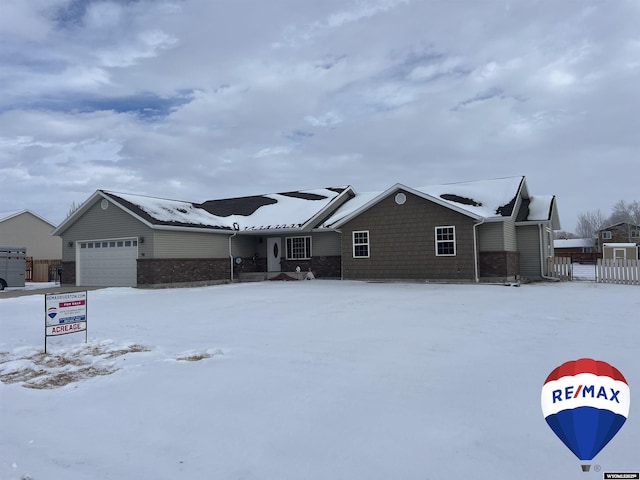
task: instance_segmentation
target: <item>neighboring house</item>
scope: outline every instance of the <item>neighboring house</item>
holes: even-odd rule
[[[11,246],[19,246],[27,248],[27,256],[31,257],[35,260],[60,260],[62,251],[62,242],[60,238],[51,235],[56,226],[40,216],[29,210],[12,213],[0,213],[0,245]]]
[[[598,231],[598,248],[600,252],[604,252],[603,247],[605,243],[633,243],[640,246],[640,226],[622,222],[605,227]]]
[[[556,256],[571,256],[571,254],[592,253],[597,251],[597,243],[595,238],[575,238],[571,239],[554,239],[554,250]]]
[[[458,281],[541,279],[550,275],[553,255],[552,231],[560,228],[555,196],[530,196],[524,176],[503,179],[419,188],[413,188],[398,184],[383,192],[358,194],[351,186],[207,201],[200,204],[98,190],[53,232],[63,238],[63,282],[79,285],[139,286],[188,284],[231,280],[242,274],[262,274],[311,270],[318,278],[448,280]]]

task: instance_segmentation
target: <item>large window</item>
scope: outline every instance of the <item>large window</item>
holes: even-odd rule
[[[304,237],[292,237],[286,238],[286,258],[289,260],[298,260],[309,259],[312,257],[311,244],[311,236],[306,236]]]
[[[353,258],[369,258],[369,231],[353,231]]]
[[[441,227],[436,227],[435,232],[436,254],[438,256],[456,256],[455,226],[443,226]]]

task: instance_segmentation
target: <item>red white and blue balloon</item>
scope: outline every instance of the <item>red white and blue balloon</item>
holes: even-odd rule
[[[630,406],[630,391],[627,381],[620,371],[606,362],[587,358],[565,362],[553,370],[547,378],[542,388],[541,403],[544,418],[553,431],[572,452],[581,460],[592,460],[609,442],[618,432],[627,419]]]

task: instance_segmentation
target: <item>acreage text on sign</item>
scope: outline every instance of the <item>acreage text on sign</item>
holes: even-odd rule
[[[49,336],[61,335],[71,333],[73,333],[86,330],[86,322],[77,322],[79,323],[63,324],[52,326],[47,326],[46,335]]]
[[[57,294],[45,294],[45,354],[47,351],[47,337],[70,334],[83,331],[85,332],[85,343],[87,339],[87,291],[82,291]]]

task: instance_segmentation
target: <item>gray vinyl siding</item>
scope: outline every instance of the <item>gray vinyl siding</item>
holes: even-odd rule
[[[339,256],[341,253],[341,235],[336,232],[329,232],[325,233],[314,233],[312,236],[312,252],[314,257],[325,256]]]
[[[517,251],[517,243],[515,223],[509,219],[504,221],[485,223],[480,225],[478,228],[479,251],[484,252],[513,251]]]
[[[518,246],[516,228],[515,224],[512,220],[508,220],[503,222],[504,234],[504,239],[505,251],[514,251],[514,252],[518,250]]]
[[[479,246],[479,251],[484,252],[504,251],[504,243],[503,226],[502,222],[494,222],[492,223],[485,223],[478,226],[477,230]]]
[[[528,226],[521,226],[517,227],[517,238],[520,255],[519,259],[520,265],[520,275],[524,278],[541,278],[540,249],[540,244],[538,224]]]
[[[229,254],[229,245],[228,241],[229,235],[203,232],[190,232],[166,230],[167,231],[156,231],[154,235],[154,241],[153,258],[159,259],[166,258],[228,258]]]
[[[250,258],[259,253],[258,242],[259,242],[258,237],[254,236],[246,236],[238,235],[232,238],[232,253],[234,257]],[[228,249],[227,254],[228,256]]]
[[[151,256],[153,252],[153,230],[118,207],[112,204],[104,211],[99,204],[102,199],[98,199],[85,213],[66,229],[62,235],[62,260],[68,262],[74,262],[76,258],[76,242],[84,240],[104,240],[122,238],[146,237],[144,243],[139,243],[139,256]]]

